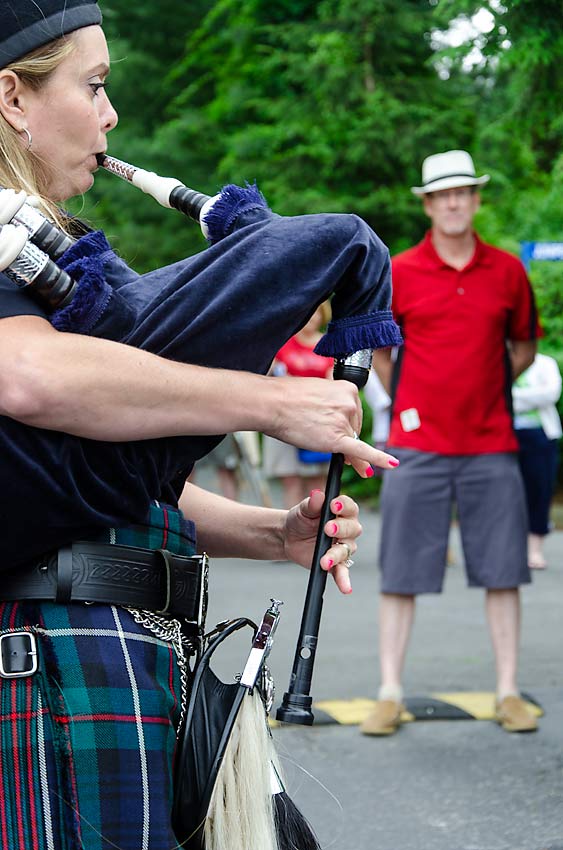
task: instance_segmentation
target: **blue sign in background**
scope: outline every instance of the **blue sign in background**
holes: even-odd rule
[[[527,242],[521,242],[521,258],[527,270],[532,260],[542,260],[559,261],[563,260],[563,242]]]

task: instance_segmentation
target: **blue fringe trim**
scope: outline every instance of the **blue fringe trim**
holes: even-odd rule
[[[243,213],[256,208],[268,208],[267,202],[255,183],[251,185],[247,183],[245,189],[234,184],[230,184],[223,187],[218,198],[204,218],[204,222],[208,229],[208,241],[213,245],[229,234],[237,218]]]
[[[106,310],[113,295],[113,288],[105,281],[104,261],[113,253],[104,235],[100,230],[86,235],[80,239],[64,253],[58,264],[77,281],[77,288],[71,304],[54,312],[50,318],[51,323],[58,331],[89,334]]]
[[[315,353],[324,356],[340,358],[364,349],[376,349],[401,345],[403,341],[400,330],[394,321],[391,310],[374,312],[338,319],[330,322],[326,333],[314,348]]]
[[[85,257],[89,257],[99,255],[103,255],[104,259],[107,254],[112,254],[113,252],[110,245],[107,240],[102,230],[88,233],[76,241],[62,256],[58,261],[58,265],[67,271],[71,264]]]
[[[88,258],[80,262],[80,280],[71,303],[62,309],[55,311],[50,318],[52,325],[59,331],[87,334],[91,331],[107,308],[113,294],[113,290],[105,280],[103,270],[96,258]]]

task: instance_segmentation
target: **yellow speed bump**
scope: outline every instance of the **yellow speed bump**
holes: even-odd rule
[[[364,698],[356,698],[349,700],[332,700],[316,702],[313,706],[313,712],[315,716],[315,723],[336,723],[346,725],[359,725],[368,715],[373,709],[376,704],[376,701]],[[402,714],[402,722],[408,722],[415,719],[413,715],[407,711]]]
[[[415,720],[493,720],[495,716],[495,694],[491,692],[436,692],[428,695],[409,697],[404,700],[406,709],[401,716],[402,722],[411,722]],[[359,725],[366,719],[376,705],[376,700],[365,698],[355,698],[348,700],[328,700],[315,702],[312,707],[314,718],[314,725],[336,724],[345,725]],[[543,711],[540,705],[527,694],[521,694],[528,708],[536,716],[543,716]],[[275,726],[292,724],[280,724],[271,718],[270,725]]]
[[[447,705],[453,706],[458,708],[470,715],[472,719],[485,720],[492,720],[495,716],[495,694],[488,692],[455,692],[451,693],[436,693],[432,694],[433,698]],[[533,715],[539,717],[543,715],[543,710],[537,703],[526,694],[522,694],[527,707]]]

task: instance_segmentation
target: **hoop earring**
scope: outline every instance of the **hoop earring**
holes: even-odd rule
[[[26,150],[28,151],[31,149],[32,145],[32,136],[28,128],[24,127],[20,132],[26,135],[27,139],[27,145]]]

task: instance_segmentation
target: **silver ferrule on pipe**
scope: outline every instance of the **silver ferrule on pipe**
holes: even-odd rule
[[[46,220],[44,216],[37,210],[28,204],[24,204],[12,218],[12,223],[23,225],[27,230],[31,237],[35,236]]]
[[[27,242],[19,254],[3,272],[19,287],[22,288],[32,285],[43,270],[49,261],[49,257],[31,242]]]
[[[347,366],[353,366],[370,370],[372,364],[373,350],[371,349],[363,349],[341,357],[338,357],[337,360]]]

